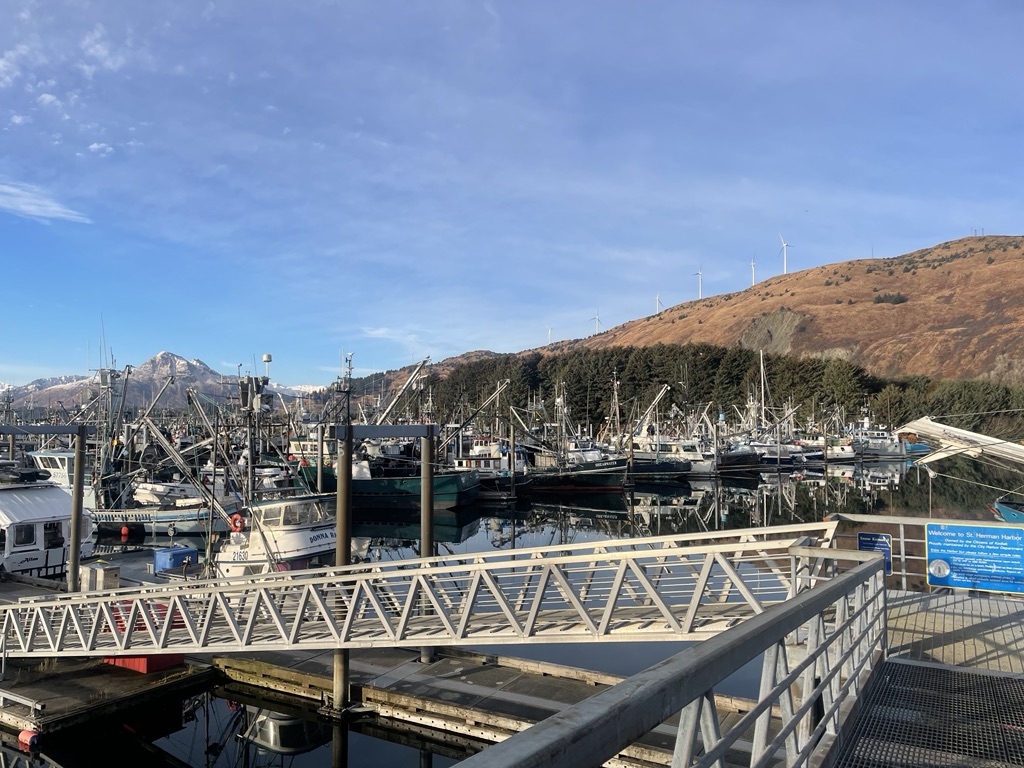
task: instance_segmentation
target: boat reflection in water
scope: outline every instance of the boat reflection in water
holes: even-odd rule
[[[354,562],[404,559],[420,557],[421,520],[419,511],[391,510],[359,510],[354,511],[352,523]],[[471,540],[480,531],[480,521],[485,512],[484,508],[474,505],[470,507],[435,510],[433,518],[433,537],[438,554],[452,554],[462,545]]]
[[[280,765],[284,765],[284,758],[309,752],[328,743],[332,737],[332,728],[328,723],[245,705],[244,729],[238,738],[249,743],[260,754],[266,755],[270,753],[282,759]],[[261,765],[274,764],[263,761]]]
[[[460,554],[663,535],[673,535],[816,521],[835,511],[887,513],[907,499],[918,502],[917,513],[926,512],[928,481],[907,475],[906,464],[877,462],[871,465],[832,465],[738,477],[712,477],[662,485],[631,487],[622,492],[592,493],[544,499],[537,497],[518,506],[477,504],[463,509],[435,510],[434,537],[439,554]],[[302,712],[279,702],[271,704],[233,689],[221,689],[186,711],[185,727],[166,737],[151,739],[155,747],[190,765],[218,766],[223,765],[291,765],[318,768],[332,765],[332,727],[318,719],[316,711]],[[353,520],[354,554],[361,562],[405,559],[419,556],[420,521],[418,512],[356,510]],[[648,666],[664,658],[664,645],[636,643],[626,655],[617,644],[613,652],[597,645],[516,646],[506,651],[511,655],[619,674],[629,673],[615,664]],[[422,764],[424,754],[372,719],[354,725],[345,747],[351,765],[396,765],[410,768]],[[455,761],[438,752],[432,759],[434,768],[452,765]],[[59,764],[72,768],[86,764],[68,759]]]

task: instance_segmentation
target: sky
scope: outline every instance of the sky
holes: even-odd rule
[[[589,335],[683,302],[746,288],[775,275],[851,259],[894,256],[973,234],[1020,234],[1024,201],[1024,72],[1018,48],[1024,5],[1014,2],[733,0],[724,3],[671,0],[337,1],[0,0],[0,302],[7,325],[0,337],[0,382],[21,386],[37,378],[140,364],[164,349],[227,373],[263,373],[262,354],[272,354],[271,376],[281,384],[327,385],[338,377],[349,354],[356,377],[476,350],[514,352]]]

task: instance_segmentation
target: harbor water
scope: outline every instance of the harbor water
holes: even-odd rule
[[[434,531],[438,554],[459,554],[691,532],[704,532],[817,521],[832,513],[887,514],[991,521],[987,503],[1018,481],[1013,475],[954,468],[952,472],[937,476],[901,461],[807,468],[654,486],[636,486],[620,493],[538,497],[513,505],[475,506],[438,512]],[[376,768],[454,765],[460,757],[450,750],[429,750],[388,738],[387,729],[370,720],[355,720],[348,729],[319,719],[314,707],[238,699],[216,688],[188,698],[166,701],[142,711],[64,731],[44,745],[39,764],[83,768],[121,756],[124,764],[166,766],[305,766],[372,765]],[[635,673],[682,650],[683,642],[489,646],[478,650],[623,675]],[[371,562],[419,556],[417,514],[359,512],[354,517],[353,532],[362,558]],[[750,696],[757,687],[753,668],[728,680],[721,693]]]

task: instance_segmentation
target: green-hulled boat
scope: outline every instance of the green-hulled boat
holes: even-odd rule
[[[401,469],[373,467],[366,461],[353,462],[352,492],[353,506],[359,508],[418,510],[421,504],[422,478],[417,465]],[[479,473],[475,470],[457,471],[436,471],[433,476],[433,496],[435,509],[448,509],[469,505],[477,499],[480,489]],[[317,489],[317,469],[314,462],[294,461],[289,463],[296,467],[308,488]],[[337,479],[333,466],[324,465],[322,473],[322,493],[335,493],[337,488]]]

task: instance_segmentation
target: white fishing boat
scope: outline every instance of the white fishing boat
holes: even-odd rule
[[[98,533],[108,536],[123,535],[132,538],[143,536],[202,536],[210,533],[219,534],[229,532],[228,518],[237,511],[238,500],[230,498],[221,499],[220,503],[227,516],[212,512],[209,504],[200,499],[183,498],[171,505],[145,505],[129,509],[95,510],[91,513]]]
[[[865,417],[861,426],[852,428],[847,431],[848,437],[852,438],[852,445],[858,456],[884,459],[905,458],[907,452],[904,440],[895,432],[873,426],[869,417]]]
[[[32,451],[27,454],[31,459],[35,467],[48,473],[50,481],[69,495],[73,492],[75,464],[75,451],[67,449],[45,449],[37,451]],[[94,510],[97,506],[96,492],[88,474],[83,481],[83,506]]]
[[[55,484],[41,479],[38,469],[25,470],[6,465],[0,473],[0,566],[6,572],[38,577],[59,578],[66,574],[69,557],[73,500],[71,496]],[[88,509],[83,508],[80,530],[80,557],[85,558],[93,555],[92,522]]]
[[[328,495],[304,495],[254,502],[244,514],[238,513],[231,516],[231,534],[221,544],[214,557],[215,574],[219,577],[237,577],[334,565],[336,549],[336,516],[327,509],[334,497]]]
[[[457,470],[479,473],[479,498],[492,500],[523,496],[528,490],[532,480],[528,474],[528,460],[526,450],[521,446],[516,446],[514,465],[510,458],[510,449],[504,441],[488,438],[474,439],[472,447],[467,455],[453,457],[450,462]]]
[[[199,501],[201,496],[200,492],[193,482],[179,480],[170,482],[148,481],[140,481],[134,484],[134,500],[137,504],[152,506],[172,506],[181,501]]]

